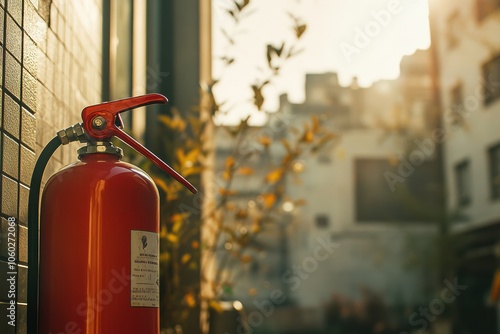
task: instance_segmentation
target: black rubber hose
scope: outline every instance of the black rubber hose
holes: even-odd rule
[[[45,147],[42,151],[35,165],[31,180],[28,207],[28,282],[27,305],[27,330],[28,334],[37,334],[38,330],[38,288],[39,266],[39,236],[38,232],[39,218],[39,204],[41,183],[43,174],[46,166],[53,154],[61,144],[60,137],[54,137]]]

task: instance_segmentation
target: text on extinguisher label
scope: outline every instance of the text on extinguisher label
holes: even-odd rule
[[[145,231],[131,230],[131,307],[159,307],[159,238],[158,233]]]

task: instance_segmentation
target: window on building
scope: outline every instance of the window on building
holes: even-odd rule
[[[317,216],[316,214],[315,221],[316,227],[321,228],[325,228],[329,227],[330,223],[330,220],[328,215],[324,214],[318,214]]]
[[[464,123],[464,119],[463,114],[464,116],[463,93],[463,86],[461,82],[459,82],[452,88],[450,92],[451,108],[451,114],[450,116],[451,124],[455,126],[462,126]]]
[[[250,271],[252,275],[258,275],[260,272],[260,265],[258,261],[252,261],[250,264]]]
[[[439,194],[440,184],[437,164],[431,161],[415,161],[423,155],[415,150],[408,156],[402,158],[395,162],[389,159],[377,158],[355,159],[355,206],[356,220],[361,223],[382,222],[423,222],[432,221],[434,213],[440,211],[442,203]],[[418,162],[414,165],[411,161]]]
[[[490,172],[490,176],[491,198],[494,199],[500,199],[500,144],[497,144],[489,149],[488,152]]]
[[[458,206],[462,207],[468,205],[471,201],[471,177],[470,164],[469,160],[464,160],[455,166],[456,183],[457,195],[457,202]]]
[[[319,163],[322,164],[330,164],[332,161],[330,154],[327,153],[329,152],[323,152],[319,154],[317,158]]]
[[[490,87],[491,84],[500,82],[500,54],[498,54],[485,64],[483,66],[483,78],[486,83],[483,88],[484,98],[484,104],[487,105],[491,103],[500,97],[500,89],[492,89],[496,87]]]
[[[500,8],[500,0],[476,0],[476,13],[478,21],[481,21],[491,13],[499,8]]]

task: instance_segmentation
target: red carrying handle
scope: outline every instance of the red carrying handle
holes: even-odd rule
[[[168,99],[164,96],[160,94],[148,94],[140,96],[102,103],[84,108],[82,112],[83,126],[89,136],[97,140],[102,140],[116,137],[156,164],[156,165],[190,190],[193,194],[197,193],[197,189],[182,176],[173,169],[154,154],[117,126],[117,124],[123,124],[119,114],[128,110],[151,104],[164,104],[168,103]],[[100,126],[96,128],[96,117]]]

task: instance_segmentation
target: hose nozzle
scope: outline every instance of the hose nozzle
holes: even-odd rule
[[[58,132],[57,131],[57,135],[61,141],[62,144],[65,145],[69,144],[71,142],[75,141],[79,141],[80,143],[84,143],[89,142],[89,139],[83,127],[82,123],[78,123],[74,125]]]

